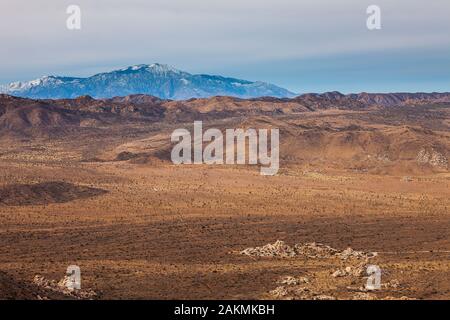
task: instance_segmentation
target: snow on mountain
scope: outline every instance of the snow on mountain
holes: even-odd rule
[[[57,99],[58,98],[74,98],[79,96],[88,95],[97,98],[108,98],[116,96],[124,96],[134,94],[148,94],[164,99],[182,100],[192,98],[205,98],[213,96],[230,96],[244,98],[252,98],[264,96],[281,97],[291,97],[295,96],[292,92],[274,85],[262,82],[255,82],[219,76],[200,74],[196,75],[185,72],[164,64],[155,63],[148,65],[144,64],[132,66],[110,72],[97,74],[87,78],[82,78],[47,76],[27,82],[15,82],[5,86],[0,86],[0,92],[20,97]]]

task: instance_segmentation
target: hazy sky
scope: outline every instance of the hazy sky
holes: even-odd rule
[[[338,90],[343,92],[450,91],[450,0],[444,0],[181,0],[0,0],[0,83],[32,79],[47,75],[84,76],[136,64],[161,62],[192,73],[216,74],[274,83],[299,93]],[[72,4],[80,5],[82,12],[82,29],[75,31],[66,29],[66,7]],[[381,8],[382,30],[369,31],[366,26],[366,8],[373,3]]]

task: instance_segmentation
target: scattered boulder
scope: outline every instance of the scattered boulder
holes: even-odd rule
[[[280,257],[285,258],[294,257],[296,254],[295,250],[283,241],[278,240],[273,244],[268,244],[262,247],[248,248],[240,252],[240,254],[251,256],[266,257]]]
[[[71,281],[70,277],[66,276],[58,282],[54,280],[49,280],[40,275],[36,275],[33,280],[33,283],[39,287],[59,293],[61,293],[66,296],[77,299],[93,299],[97,297],[97,293],[92,290],[76,290],[67,285]],[[46,297],[39,297],[39,299],[46,300]]]
[[[327,295],[316,295],[312,297],[312,300],[338,300],[335,297]]]
[[[387,296],[382,299],[383,300],[416,300],[416,299],[405,296],[397,297]]]
[[[375,300],[378,298],[375,295],[364,292],[357,292],[352,296],[352,300]]]
[[[364,263],[363,265],[353,266],[348,266],[342,269],[339,269],[334,272],[333,271],[332,277],[343,277],[347,276],[360,277],[364,275],[365,274],[366,266]]]
[[[280,286],[269,292],[269,294],[276,298],[282,298],[286,297],[289,294],[286,288],[282,286]]]
[[[295,250],[297,254],[310,258],[325,258],[330,257],[339,252],[335,249],[327,245],[322,244],[313,242],[310,243],[300,244],[296,244],[295,246]]]
[[[421,149],[418,154],[416,158],[416,161],[420,164],[429,164],[433,166],[445,168],[448,166],[448,160],[443,154],[438,152],[433,149],[429,151],[425,149]]]
[[[375,252],[368,252],[355,250],[349,247],[343,250],[339,250],[324,244],[313,242],[298,244],[291,246],[278,239],[275,243],[266,245],[261,247],[249,248],[239,252],[241,254],[256,257],[272,257],[291,258],[298,257],[312,259],[329,259],[341,266],[339,269],[328,273],[332,278],[349,277],[352,279],[334,280],[330,282],[326,280],[327,272],[317,272],[307,273],[308,277],[284,276],[277,281],[278,287],[268,293],[272,298],[279,299],[332,300],[337,299],[333,295],[336,289],[334,282],[338,285],[341,283],[355,282],[356,278],[361,278],[365,276],[369,260],[379,255]],[[362,287],[358,289],[347,287],[349,291],[358,291],[352,295],[349,292],[349,299],[360,300],[373,300],[378,298],[375,295],[368,293],[366,289]],[[390,282],[385,284],[383,288],[394,288],[398,287],[398,281],[391,280]]]
[[[268,244],[262,247],[248,248],[240,252],[240,254],[251,256],[264,257],[289,257],[301,256],[309,258],[326,258],[337,257],[343,260],[346,260],[351,258],[362,259],[369,259],[376,256],[377,252],[366,252],[354,250],[350,248],[340,251],[324,244],[313,242],[301,244],[297,244],[293,247],[289,246],[284,241],[278,240],[273,244]]]
[[[288,276],[281,278],[279,281],[280,284],[289,285],[294,285],[305,284],[309,283],[309,279],[305,277],[299,277]]]
[[[340,259],[346,260],[350,258],[363,259],[369,259],[377,256],[377,253],[375,252],[366,252],[353,250],[354,249],[350,248],[350,247],[336,254]]]
[[[382,283],[381,286],[382,288],[387,289],[391,288],[396,289],[400,286],[400,282],[396,279],[393,279],[385,283]]]

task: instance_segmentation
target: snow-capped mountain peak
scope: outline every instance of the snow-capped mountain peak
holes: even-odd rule
[[[33,98],[72,98],[87,95],[97,98],[108,98],[116,96],[123,96],[133,94],[146,94],[165,99],[179,99],[202,98],[221,95],[248,98],[265,96],[284,97],[291,97],[295,95],[284,88],[262,82],[255,82],[218,76],[204,75],[194,75],[177,69],[165,64],[155,63],[135,65],[109,72],[97,74],[87,78],[80,78],[48,76],[27,82],[15,82],[5,86],[0,86],[0,92],[17,96]]]
[[[168,73],[170,72],[178,74],[185,73],[181,71],[166,64],[152,63],[154,64],[148,65],[147,70],[150,71],[158,73]]]
[[[124,72],[129,71],[144,71],[159,74],[165,74],[170,73],[181,74],[186,72],[181,71],[166,64],[154,63],[152,64],[141,64],[130,66],[119,70]]]
[[[10,85],[4,86],[4,87],[12,91],[19,90],[27,90],[37,86],[45,86],[57,84],[62,82],[58,77],[52,76],[43,76],[43,77],[36,79],[30,81],[24,82],[19,81],[8,84]]]

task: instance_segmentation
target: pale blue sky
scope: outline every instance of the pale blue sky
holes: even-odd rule
[[[338,90],[343,92],[450,91],[450,0],[317,0],[313,1],[289,0],[104,0],[0,0],[0,83],[32,79],[47,75],[83,76],[136,64],[161,62],[192,73],[218,74],[246,79],[270,82],[299,93]],[[66,6],[76,4],[82,8],[82,31],[70,31],[66,29]],[[372,4],[380,6],[382,13],[382,30],[370,31],[366,28],[366,7]]]

